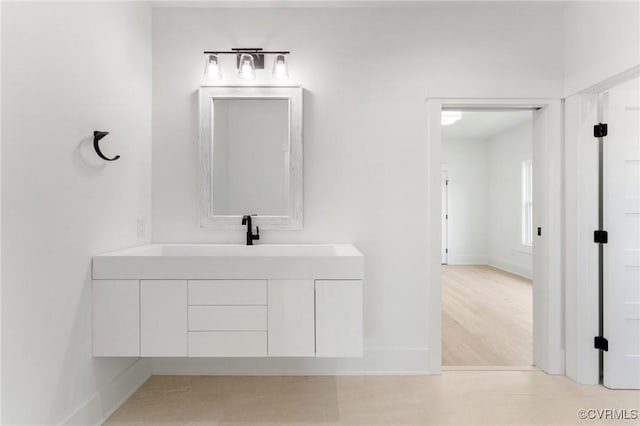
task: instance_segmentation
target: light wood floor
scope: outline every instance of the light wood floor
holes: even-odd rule
[[[422,425],[565,425],[637,424],[637,420],[623,421],[579,420],[576,413],[581,409],[640,409],[640,391],[613,391],[600,386],[577,385],[564,376],[551,376],[539,371],[445,371],[441,376],[319,376],[309,377],[153,376],[107,421],[106,425],[159,425],[163,426],[186,425],[325,425],[397,426]]]
[[[442,265],[442,360],[444,366],[532,366],[532,286],[530,280],[484,265]]]

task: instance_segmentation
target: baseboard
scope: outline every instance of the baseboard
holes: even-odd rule
[[[190,359],[180,358],[156,358],[152,360],[151,370],[153,375],[422,375],[431,374],[428,367],[428,348],[420,347],[410,347],[380,348],[370,347],[365,349],[363,358],[194,358]]]
[[[60,424],[64,425],[100,425],[128,399],[151,375],[150,359],[138,359],[121,374],[115,378],[102,389],[99,390],[82,405],[79,407]]]
[[[532,272],[531,268],[511,262],[503,259],[493,258],[489,258],[487,264],[493,267],[522,277],[528,279],[532,280]]]
[[[449,253],[448,258],[448,263],[446,264],[453,265],[484,265],[488,263],[488,257],[485,255],[457,255]]]
[[[443,366],[442,368],[443,372],[450,371],[525,371],[542,372],[542,370],[537,367],[533,366]]]

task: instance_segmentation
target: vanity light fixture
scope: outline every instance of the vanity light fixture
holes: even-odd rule
[[[205,68],[205,74],[208,78],[216,80],[221,80],[222,78],[221,70],[220,69],[219,58],[217,54],[207,54],[207,60]]]
[[[243,53],[240,57],[239,61],[240,61],[238,68],[239,68],[238,75],[241,79],[246,80],[254,80],[256,76],[255,71],[255,62],[253,56],[249,54]]]
[[[218,80],[222,79],[220,55],[236,55],[236,65],[238,69],[238,76],[243,80],[254,80],[256,77],[255,69],[265,69],[265,55],[275,55],[273,70],[273,77],[277,79],[281,79],[285,80],[289,78],[288,66],[286,56],[291,53],[288,51],[265,51],[261,48],[233,48],[229,51],[205,51],[206,59],[205,74],[208,78]]]
[[[441,125],[445,126],[453,124],[458,121],[462,118],[462,112],[458,111],[442,111],[441,116]]]

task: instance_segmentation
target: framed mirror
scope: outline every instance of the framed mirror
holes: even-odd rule
[[[298,86],[257,87],[241,86],[200,87],[200,149],[199,158],[201,177],[201,227],[240,228],[242,215],[255,215],[254,223],[264,229],[302,229],[302,88]]]

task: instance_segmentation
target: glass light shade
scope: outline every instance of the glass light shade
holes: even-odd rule
[[[207,60],[205,68],[205,73],[206,77],[212,79],[217,80],[221,80],[222,78],[219,61],[218,55],[214,54],[207,55]]]
[[[288,67],[285,54],[277,54],[274,61],[273,74],[274,78],[279,79],[283,79],[285,80],[289,78]]]
[[[447,125],[451,125],[458,121],[462,118],[462,112],[458,111],[442,111],[441,116],[441,125],[445,126]]]
[[[253,80],[256,78],[255,69],[255,65],[253,56],[245,53],[240,56],[239,67],[239,72],[238,74],[241,79],[246,80]]]

